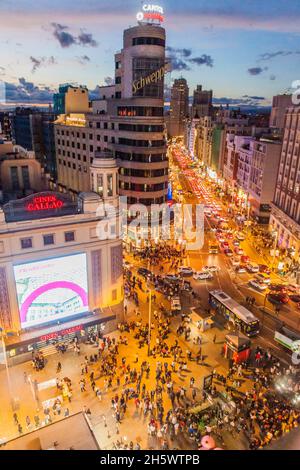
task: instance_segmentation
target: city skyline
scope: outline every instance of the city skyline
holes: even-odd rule
[[[270,105],[272,96],[289,90],[293,81],[300,78],[300,64],[299,60],[300,6],[294,0],[283,5],[277,0],[273,0],[263,5],[257,1],[241,3],[236,1],[219,1],[212,5],[206,1],[195,2],[191,1],[182,2],[165,0],[159,3],[165,8],[165,26],[167,33],[167,54],[172,60],[173,70],[165,82],[169,87],[175,78],[186,77],[191,91],[200,82],[205,89],[214,89],[214,104]],[[7,100],[16,103],[47,103],[52,101],[52,93],[60,83],[73,82],[87,85],[91,91],[110,81],[114,71],[114,53],[121,48],[123,28],[136,24],[136,16],[141,4],[136,0],[131,0],[125,4],[119,1],[90,1],[87,5],[80,1],[46,1],[38,5],[29,0],[23,0],[19,6],[7,0],[0,3],[0,11],[3,23],[0,35],[2,58],[0,65],[0,79],[6,83]]]

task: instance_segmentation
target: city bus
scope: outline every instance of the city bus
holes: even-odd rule
[[[247,309],[243,306],[238,303],[228,295],[224,292],[220,290],[209,291],[209,303],[211,307],[222,315],[230,322],[234,324],[236,328],[249,337],[257,335],[259,332],[260,327],[259,320]]]
[[[212,254],[218,254],[219,252],[219,247],[216,241],[214,242],[210,241],[209,244],[209,253]]]
[[[300,355],[300,333],[298,332],[293,331],[288,328],[284,326],[281,327],[281,328],[275,331],[275,335],[274,340],[286,349],[293,353],[296,352]]]

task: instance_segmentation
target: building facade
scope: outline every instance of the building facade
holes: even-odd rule
[[[193,96],[192,113],[192,117],[200,118],[201,117],[207,116],[211,116],[213,107],[212,106],[213,91],[211,90],[204,90],[202,89],[202,85],[197,85],[196,91],[195,89],[194,92]]]
[[[164,118],[164,76],[166,67],[165,60],[165,30],[159,25],[141,23],[124,31],[123,50],[115,55],[115,86],[99,87],[99,99],[92,102],[92,107],[89,113],[76,112],[60,115],[55,124],[55,135],[59,188],[66,192],[72,192],[76,195],[81,191],[89,191],[91,187],[91,167],[97,159],[109,155],[116,159],[119,170],[118,182],[120,196],[126,197],[128,205],[142,204],[149,209],[152,204],[161,204],[167,201],[168,185],[168,161],[166,153],[166,132]]]
[[[116,322],[122,320],[123,305],[122,247],[119,235],[119,218],[107,212],[100,196],[95,193],[81,193],[75,203],[67,196],[53,191],[34,194],[24,199],[8,202],[0,213],[0,275],[1,279],[0,300],[0,325],[5,334],[10,333],[6,339],[8,356],[12,361],[28,360],[33,349],[52,347],[50,341],[60,339],[66,341],[76,333],[84,337],[90,329],[107,323],[107,328],[116,328]],[[107,233],[106,239],[98,236],[103,233]]]
[[[189,115],[189,90],[186,79],[182,78],[174,80],[171,91],[170,114],[168,124],[168,136],[173,137],[184,136],[186,123]]]
[[[269,124],[272,129],[276,130],[283,131],[285,124],[285,118],[287,109],[292,106],[292,94],[283,94],[281,95],[277,95],[273,97],[272,108],[270,118],[270,122]]]
[[[293,107],[288,109],[286,113],[283,140],[274,198],[270,223],[271,228],[276,232],[279,246],[292,251],[298,258],[300,250],[300,153],[300,107]]]

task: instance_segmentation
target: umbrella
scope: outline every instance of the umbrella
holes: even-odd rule
[[[207,435],[203,437],[201,441],[201,444],[203,448],[210,450],[215,448],[216,444],[214,440],[211,436]]]

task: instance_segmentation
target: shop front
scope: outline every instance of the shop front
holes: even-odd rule
[[[99,334],[106,334],[115,329],[117,315],[114,315],[113,309],[109,309],[106,313],[104,308],[101,312],[94,313],[82,318],[62,324],[30,331],[18,335],[7,336],[5,339],[6,352],[8,365],[11,366],[31,360],[34,353],[40,351],[46,356],[57,353],[62,345],[68,350],[76,338],[76,342],[81,343],[87,342],[91,336]]]

